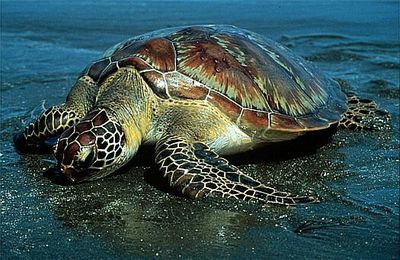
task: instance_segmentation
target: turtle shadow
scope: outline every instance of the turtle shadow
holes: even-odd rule
[[[304,135],[294,140],[270,144],[270,145],[246,152],[225,157],[233,164],[239,166],[241,165],[267,163],[283,161],[315,154],[319,148],[326,145],[332,141],[332,136],[337,130],[336,126],[330,128],[313,132],[308,132]],[[148,183],[161,191],[180,196],[182,195],[181,193],[172,189],[165,180],[154,163],[154,147],[150,146],[145,146],[140,149],[135,157],[126,165],[114,174],[121,174],[127,171],[134,166],[139,166],[148,167],[144,174],[144,180]]]
[[[337,127],[332,127],[330,128],[313,132],[306,132],[304,135],[292,140],[274,143],[269,144],[263,147],[239,154],[232,155],[226,158],[235,165],[255,164],[284,161],[292,159],[311,155],[316,153],[318,149],[330,143],[333,135],[337,131]]]
[[[274,162],[286,160],[310,155],[316,153],[318,149],[328,144],[332,141],[332,136],[336,133],[337,129],[335,126],[327,129],[312,132],[308,132],[304,135],[293,140],[274,143],[249,151],[228,156],[225,156],[232,164],[239,165],[261,163]],[[149,167],[154,165],[154,146],[142,146],[136,155],[123,169],[127,170],[125,167],[140,166],[145,166]]]

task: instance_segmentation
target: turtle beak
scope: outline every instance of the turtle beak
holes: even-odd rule
[[[62,167],[61,170],[65,179],[66,179],[69,184],[75,184],[76,182],[76,171],[72,168],[68,168]]]
[[[62,167],[55,167],[51,168],[44,173],[44,176],[48,178],[54,183],[62,185],[73,185],[77,183],[76,175],[76,171],[73,168],[61,166]]]

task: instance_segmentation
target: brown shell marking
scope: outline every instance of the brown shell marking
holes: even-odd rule
[[[122,45],[119,49],[115,50],[113,54],[111,55],[111,59],[114,61],[118,61],[132,56],[132,54],[136,53],[139,48],[143,45],[143,41],[128,41],[128,42]]]
[[[213,41],[206,38],[192,41],[175,42],[178,62],[177,69],[184,74],[202,83],[210,88],[226,95],[244,107],[253,108],[264,110],[268,109],[262,94],[249,74],[226,50]]]
[[[175,32],[169,36],[168,37],[171,41],[175,43],[180,42],[193,42],[210,39],[210,37],[209,37],[211,33],[215,32],[215,30],[209,27],[201,26],[191,26]]]
[[[91,123],[92,122],[80,122],[80,123],[75,125],[75,131],[78,133],[83,133],[85,131],[89,130],[93,127]]]
[[[207,96],[210,90],[200,83],[178,72],[169,73],[165,74],[165,78],[167,83],[168,89],[169,94],[173,97],[181,99],[189,99],[204,100]]]
[[[77,140],[80,144],[85,146],[86,145],[91,145],[95,143],[96,139],[96,138],[93,133],[89,132],[84,133],[79,136]]]
[[[136,54],[156,69],[162,72],[172,71],[175,70],[175,51],[172,42],[164,38],[156,38],[148,41],[143,44],[136,52]]]
[[[178,54],[178,70],[204,84],[212,89],[207,99],[211,103],[226,113],[231,120],[235,121],[245,128],[261,130],[267,128],[284,131],[300,131],[309,129],[296,121],[296,117],[314,113],[316,109],[326,105],[328,96],[325,90],[321,90],[319,103],[314,102],[307,94],[303,82],[295,76],[295,72],[307,73],[300,65],[292,64],[287,59],[280,59],[279,55],[274,56],[272,51],[268,54],[266,50],[244,38],[237,35],[212,34],[211,36],[206,32],[196,34],[195,41],[186,39],[181,35],[176,46]],[[310,123],[309,128],[327,127],[328,122],[324,120],[311,120],[306,116],[301,120]],[[323,88],[312,81],[308,86],[316,88]],[[255,108],[260,111],[250,110],[246,108]]]
[[[241,66],[245,67],[256,83],[258,87],[266,98],[270,108],[274,111],[293,116],[303,115],[314,111],[314,109],[325,105],[328,97],[327,92],[323,89],[322,85],[317,85],[314,81],[314,76],[310,75],[306,75],[307,72],[299,60],[295,61],[299,63],[290,62],[281,51],[272,43],[266,46],[264,42],[258,44],[248,39],[238,35],[216,34],[211,37],[227,50],[233,57],[240,62]]]
[[[68,165],[72,164],[74,156],[80,148],[79,144],[75,141],[71,143],[65,148],[64,155],[64,164]],[[58,157],[60,157],[59,155]]]
[[[238,122],[244,129],[257,130],[264,130],[268,128],[269,128],[270,124],[269,123],[269,113],[265,112],[249,110],[248,109],[244,109],[240,118]]]
[[[329,121],[322,118],[320,118],[316,115],[310,115],[310,116],[302,118],[298,118],[297,120],[301,125],[305,126],[310,129],[312,128],[314,129],[318,129],[327,128],[323,126],[329,125]],[[286,126],[285,130],[287,128]]]
[[[100,83],[109,75],[117,70],[118,68],[128,66],[133,66],[140,71],[151,69],[155,69],[161,72],[171,71],[175,70],[175,52],[173,44],[169,40],[162,38],[156,38],[145,42],[141,41],[137,41],[130,44],[124,45],[113,53],[110,57],[104,58],[93,63],[82,72],[81,76],[86,75],[90,76],[95,82]]]
[[[119,67],[116,61],[113,62],[109,56],[108,58],[104,58],[93,63],[84,70],[79,77],[85,76],[86,75],[90,77],[93,81],[97,83],[101,83],[107,76],[116,71]]]
[[[155,70],[150,70],[152,71],[146,71],[142,73],[142,76],[152,89],[157,96],[164,98],[169,98],[167,90],[167,84],[164,78],[163,74]]]
[[[298,89],[304,91],[304,92],[316,107],[326,104],[327,99],[329,95],[328,90],[331,86],[333,82],[317,71],[311,63],[305,64],[305,61],[285,47],[281,45],[278,46],[275,42],[260,38],[257,36],[253,36],[251,43],[253,42],[265,51],[265,53],[272,58],[275,58],[278,64],[282,66],[282,67],[298,85]]]
[[[241,112],[242,108],[230,100],[230,99],[216,91],[211,91],[207,99],[209,102],[218,108],[226,114],[231,120],[235,122],[238,118]]]
[[[288,116],[285,115],[272,113],[273,114],[270,114],[271,125],[271,129],[289,131],[293,130],[297,131],[304,130],[304,127],[303,127],[297,122],[295,118]]]
[[[93,126],[99,126],[103,124],[108,121],[109,121],[109,119],[105,111],[102,111],[96,115],[92,120],[93,124]],[[89,113],[87,117],[90,118],[90,114]]]
[[[283,47],[271,41],[263,39],[256,34],[232,27],[197,26],[169,32],[169,34],[155,34],[155,38],[139,38],[121,45],[110,56],[92,64],[83,72],[98,82],[120,67],[133,66],[141,73],[148,84],[159,97],[168,98],[207,100],[229,116],[231,120],[246,128],[260,129],[264,127],[282,131],[301,131],[327,127],[330,123],[340,119],[340,115],[345,109],[345,98],[336,85],[302,60]]]
[[[104,70],[110,63],[110,58],[106,58],[96,61],[90,65],[81,73],[80,77],[87,75],[91,77],[94,81],[99,81],[97,80],[101,77],[100,76]]]
[[[127,57],[129,58],[125,58],[119,61],[118,64],[119,67],[132,66],[136,68],[139,71],[152,69],[152,67],[143,60],[141,58],[135,57]]]

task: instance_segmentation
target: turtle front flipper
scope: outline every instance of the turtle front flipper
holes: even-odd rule
[[[79,115],[71,108],[70,108],[65,105],[60,106],[54,106],[50,108],[43,113],[33,122],[28,125],[23,132],[19,133],[14,136],[14,141],[15,145],[19,151],[23,152],[34,153],[52,153],[52,143],[47,144],[45,141],[51,138],[60,134],[69,127],[76,123],[79,119]]]
[[[286,192],[277,191],[276,189],[266,186],[241,172],[238,168],[232,165],[225,159],[220,157],[205,144],[200,142],[191,143],[180,137],[168,137],[159,141],[156,146],[156,162],[165,178],[167,178],[171,187],[180,191],[186,196],[193,198],[199,198],[209,196],[216,196],[233,198],[250,201],[257,201],[261,203],[268,203],[286,205],[294,205],[298,203],[305,203],[318,201],[316,198],[304,196],[296,196]]]
[[[17,133],[14,137],[14,142],[16,147],[20,152],[27,153],[51,153],[53,149],[52,148],[56,141],[50,142],[45,142],[60,134],[68,128],[76,123],[79,119],[83,117],[89,109],[93,106],[97,91],[96,85],[90,77],[84,76],[77,80],[76,84],[72,88],[65,103],[61,105],[51,107],[44,112],[33,122],[28,125],[22,133]]]
[[[342,119],[339,123],[339,127],[357,131],[360,130],[384,130],[391,129],[391,121],[389,113],[383,110],[379,109],[379,107],[374,101],[360,98],[354,95],[348,95],[347,100],[348,105],[348,109],[343,115]]]

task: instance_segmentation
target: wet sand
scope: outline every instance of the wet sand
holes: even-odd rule
[[[284,3],[277,1],[149,1],[112,4],[104,1],[1,1],[1,37],[0,182],[1,258],[136,258],[140,257],[231,258],[329,258],[396,259],[399,255],[399,54],[398,14],[399,3],[395,1],[300,1]],[[53,156],[25,155],[17,154],[11,141],[13,133],[19,130],[40,111],[44,100],[46,107],[62,102],[79,73],[91,61],[98,58],[108,47],[132,36],[153,30],[173,26],[208,23],[219,24],[231,24],[254,31],[285,45],[310,61],[351,90],[364,97],[373,99],[390,112],[393,119],[393,131],[374,133],[337,132],[328,144],[317,150],[263,150],[241,159],[232,159],[244,171],[268,184],[300,194],[315,194],[321,199],[321,203],[299,206],[295,208],[269,207],[219,199],[192,201],[166,192],[152,163],[152,151],[142,151],[130,169],[102,180],[71,187],[56,185],[43,176],[43,172],[54,164]]]

